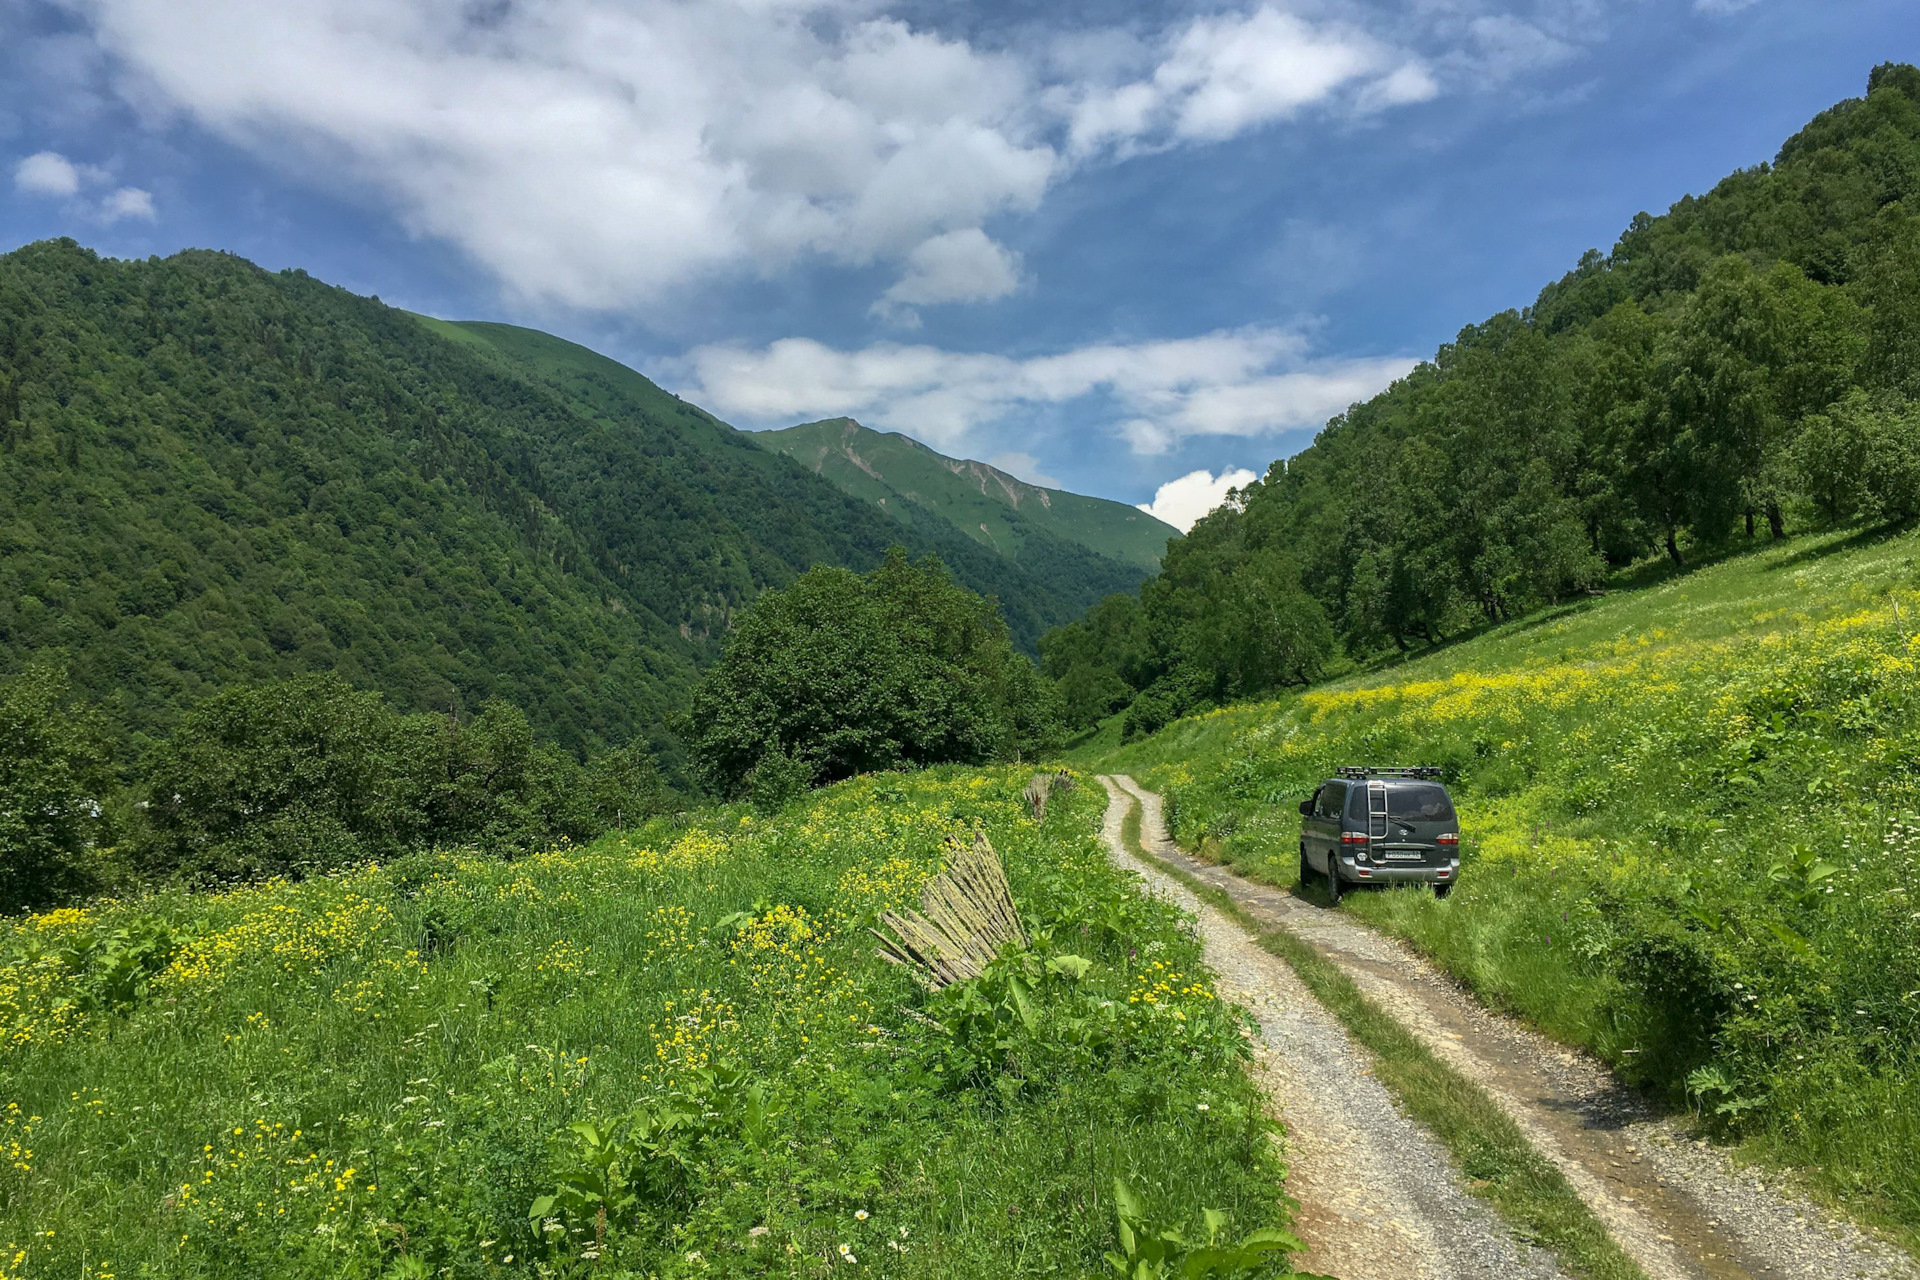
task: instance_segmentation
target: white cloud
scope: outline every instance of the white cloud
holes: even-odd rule
[[[103,221],[110,223],[129,218],[153,221],[156,215],[153,199],[150,193],[139,188],[123,187],[114,191],[101,202],[99,214]]]
[[[1741,11],[1752,6],[1758,0],[1694,0],[1694,7],[1697,11],[1714,16],[1727,16]]]
[[[975,227],[936,236],[924,241],[907,255],[905,274],[874,303],[873,312],[911,329],[920,323],[914,306],[956,302],[988,302],[1013,292],[1020,284],[1020,258]]]
[[[109,171],[92,165],[79,164],[56,152],[43,150],[20,161],[14,169],[15,189],[27,194],[77,201],[89,189],[97,189],[110,181]],[[157,214],[150,192],[135,187],[120,187],[95,203],[91,200],[81,201],[77,207],[82,214],[104,224],[111,224],[130,217],[153,222]]]
[[[1126,150],[1139,146],[1167,145],[1176,140],[1217,141],[1336,99],[1344,89],[1359,88],[1352,104],[1365,111],[1431,98],[1439,87],[1416,58],[1361,31],[1335,23],[1316,24],[1264,4],[1251,12],[1200,17],[1168,37],[1161,58],[1150,73],[1130,82],[1084,92],[1070,105],[1070,150],[1081,155],[1110,145]]]
[[[658,372],[688,383],[687,395],[724,416],[765,425],[844,414],[912,435],[946,451],[958,448],[979,428],[1034,409],[1102,395],[1123,411],[1116,432],[1139,454],[1163,453],[1188,436],[1259,436],[1315,425],[1382,389],[1413,366],[1412,358],[1310,358],[1304,336],[1288,329],[1252,328],[1183,339],[1093,345],[1026,359],[886,342],[847,352],[804,338],[785,338],[759,349],[721,343],[697,348]]]
[[[1217,476],[1206,470],[1197,470],[1158,486],[1152,503],[1137,504],[1137,508],[1186,533],[1201,518],[1227,501],[1230,491],[1247,486],[1259,478],[1251,470],[1226,468]]]
[[[82,185],[82,171],[64,156],[52,151],[43,151],[27,157],[16,165],[14,175],[16,189],[29,194],[57,197],[71,197],[77,195]]]
[[[1018,264],[984,232],[991,220],[1032,211],[1060,179],[1103,154],[1224,139],[1322,104],[1361,112],[1433,96],[1439,85],[1417,55],[1348,23],[1303,19],[1271,5],[1183,20],[1159,32],[1108,28],[1034,37],[999,50],[886,15],[887,0],[551,0],[536,4],[455,0],[314,0],[294,6],[235,0],[62,0],[85,20],[112,64],[120,92],[150,113],[175,111],[310,180],[393,209],[411,231],[455,243],[523,298],[588,308],[638,308],[715,275],[779,272],[808,259],[853,265],[901,261],[905,272],[879,306],[904,321],[913,306],[1004,297],[1018,279]]]

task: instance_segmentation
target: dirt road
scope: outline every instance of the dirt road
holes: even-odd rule
[[[1483,1204],[1465,1192],[1442,1147],[1396,1110],[1365,1072],[1367,1059],[1280,960],[1256,946],[1241,927],[1123,848],[1119,833],[1130,801],[1142,805],[1141,842],[1154,856],[1225,892],[1264,926],[1289,930],[1340,966],[1376,1004],[1389,1011],[1447,1062],[1483,1087],[1568,1181],[1650,1280],[1738,1280],[1779,1277],[1920,1280],[1920,1269],[1902,1254],[1729,1162],[1721,1152],[1691,1140],[1679,1124],[1654,1114],[1598,1064],[1487,1010],[1409,950],[1348,917],[1186,856],[1167,838],[1158,797],[1124,776],[1102,780],[1110,795],[1105,834],[1113,854],[1198,917],[1209,961],[1222,975],[1223,992],[1258,1015],[1269,1054],[1263,1066],[1288,1127],[1293,1168],[1288,1189],[1304,1203],[1298,1230],[1315,1249],[1303,1265],[1354,1280],[1404,1276],[1559,1275],[1552,1257],[1515,1240]]]

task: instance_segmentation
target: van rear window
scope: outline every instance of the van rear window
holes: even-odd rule
[[[1430,822],[1450,822],[1456,818],[1448,794],[1442,786],[1431,784],[1407,784],[1388,788],[1388,806],[1390,815],[1397,818]]]

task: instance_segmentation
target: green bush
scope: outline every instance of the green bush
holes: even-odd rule
[[[504,703],[490,703],[472,720],[395,712],[375,693],[354,689],[336,676],[320,675],[221,692],[188,714],[175,734],[149,754],[140,767],[148,798],[147,825],[140,835],[141,859],[149,874],[202,880],[307,874],[438,845],[468,845],[497,854],[518,854],[559,839],[584,840],[625,820],[638,821],[671,805],[671,799],[641,746],[606,754],[585,768],[553,745],[537,741],[524,714]]]
[[[0,910],[43,904],[91,887],[86,854],[109,834],[102,807],[113,781],[108,765],[108,742],[101,716],[72,702],[64,672],[43,663],[0,683]]]
[[[787,588],[766,592],[738,621],[721,660],[693,690],[686,735],[702,779],[717,793],[731,798],[765,777],[783,787],[797,774],[810,784],[903,767],[1015,759],[1046,747],[1055,729],[1053,694],[1028,659],[1015,651],[994,603],[956,584],[933,557],[915,564],[896,547],[881,566],[866,575],[818,565]]]

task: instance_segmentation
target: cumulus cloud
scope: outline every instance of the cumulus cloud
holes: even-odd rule
[[[57,152],[43,151],[24,158],[14,167],[15,188],[22,193],[79,202],[82,214],[108,225],[129,218],[153,221],[157,212],[150,192],[134,187],[120,187],[98,200],[80,200],[89,189],[96,190],[110,180],[109,172],[99,167],[77,163]]]
[[[50,151],[43,151],[27,157],[16,165],[14,176],[15,188],[27,194],[57,197],[71,197],[77,195],[82,185],[82,171],[64,156]]]
[[[1250,469],[1226,468],[1217,476],[1206,470],[1197,470],[1158,486],[1153,502],[1137,504],[1137,508],[1186,533],[1201,518],[1227,501],[1232,490],[1245,487],[1259,478]]]
[[[1250,328],[1181,339],[1091,345],[1026,359],[887,342],[845,351],[806,338],[787,338],[758,349],[725,343],[699,347],[659,371],[689,383],[688,395],[725,416],[766,425],[843,414],[912,435],[946,451],[960,447],[979,428],[1034,409],[1101,395],[1120,408],[1118,432],[1138,454],[1164,453],[1186,437],[1211,435],[1258,436],[1311,426],[1382,389],[1416,363],[1407,357],[1332,359],[1310,357],[1304,335],[1286,329]]]
[[[900,262],[904,272],[878,304],[882,313],[910,323],[914,306],[1001,298],[1019,281],[1019,263],[985,233],[992,220],[1030,211],[1075,168],[1137,147],[1211,143],[1323,104],[1362,112],[1432,96],[1440,87],[1416,55],[1347,23],[1307,20],[1270,5],[1179,20],[1159,32],[1100,28],[998,49],[889,16],[883,0],[550,0],[537,4],[428,0],[314,0],[294,6],[236,0],[65,0],[108,55],[122,93],[150,112],[180,112],[233,143],[313,179],[393,209],[411,231],[457,244],[523,298],[588,308],[634,308],[718,273],[773,273],[810,259],[858,266]]]
[[[1179,140],[1218,141],[1334,98],[1342,90],[1358,87],[1354,105],[1371,109],[1431,98],[1439,87],[1416,58],[1361,31],[1336,24],[1316,24],[1264,4],[1248,13],[1202,16],[1168,37],[1163,55],[1147,76],[1111,87],[1058,95],[1071,100],[1069,133],[1072,152],[1083,154],[1108,146],[1166,145]]]
[[[906,256],[904,275],[874,304],[873,313],[910,329],[920,324],[915,306],[944,303],[991,301],[1014,291],[1020,283],[1020,257],[998,244],[976,227],[928,238]]]
[[[126,219],[153,221],[157,217],[151,193],[142,189],[131,187],[121,187],[107,196],[100,204],[99,215],[103,221],[110,223]]]

